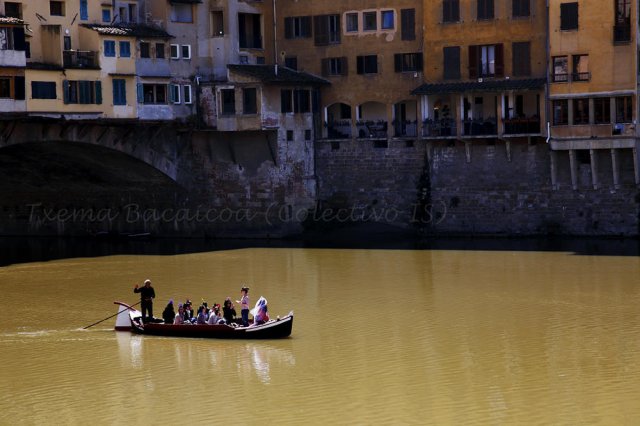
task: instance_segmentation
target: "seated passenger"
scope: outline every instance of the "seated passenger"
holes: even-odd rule
[[[196,324],[201,325],[207,324],[207,314],[206,309],[202,304],[198,309]]]
[[[224,322],[220,316],[220,305],[218,304],[214,304],[213,309],[211,310],[209,318],[207,322],[208,324],[213,325],[219,324]]]
[[[171,324],[174,322],[175,316],[175,312],[173,304],[173,300],[169,300],[169,301],[162,314],[163,319],[166,324]]]
[[[182,304],[180,304],[178,309],[178,313],[175,316],[173,323],[175,325],[180,325],[184,324],[184,309]]]
[[[235,312],[234,306],[230,298],[228,296],[225,300],[223,307],[223,316],[226,323],[230,325],[235,324],[236,310]]]

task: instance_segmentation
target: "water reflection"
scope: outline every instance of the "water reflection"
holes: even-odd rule
[[[137,335],[127,332],[115,332],[119,351],[121,368],[145,369],[145,360],[152,357],[149,351],[161,352],[165,354],[167,363],[178,371],[191,371],[202,367],[203,363],[208,364],[212,370],[225,371],[238,377],[246,376],[248,380],[258,379],[262,383],[267,384],[271,382],[271,365],[277,365],[280,369],[295,365],[295,357],[291,347],[292,343],[286,340],[277,342],[261,341],[241,341],[189,339],[154,337]]]

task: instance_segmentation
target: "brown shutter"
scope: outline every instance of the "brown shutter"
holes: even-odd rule
[[[340,58],[342,65],[342,75],[348,75],[348,58],[346,57],[342,57]]]
[[[327,45],[329,42],[329,38],[328,15],[322,15],[320,16],[314,16],[314,39],[315,45]]]
[[[415,9],[401,9],[401,40],[415,40],[416,37],[415,32]]]
[[[397,54],[394,54],[394,69],[396,73],[401,72],[402,72],[402,54]]]
[[[478,78],[479,72],[478,68],[479,48],[481,46],[469,46],[469,50],[468,55],[469,62],[468,66],[469,72],[469,78],[473,79]]]
[[[504,51],[503,46],[502,44],[498,44],[496,45],[495,46],[495,76],[498,77],[503,77],[504,75]]]

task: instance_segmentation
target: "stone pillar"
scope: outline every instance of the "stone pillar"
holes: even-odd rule
[[[617,189],[620,187],[619,169],[619,165],[618,150],[612,148],[611,151],[612,168],[614,188]]]
[[[592,178],[592,182],[593,188],[597,190],[598,188],[598,177],[597,170],[598,172],[597,161],[597,151],[593,149],[590,149],[590,158]]]
[[[574,149],[570,150],[569,151],[570,166],[571,176],[572,188],[575,190],[579,189],[578,188],[578,168],[576,154]]]
[[[557,152],[555,151],[550,151],[550,157],[551,177],[552,189],[554,190],[558,190],[557,175]]]

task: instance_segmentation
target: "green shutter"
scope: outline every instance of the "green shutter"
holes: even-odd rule
[[[101,81],[96,81],[95,84],[95,94],[96,104],[100,105],[101,103],[102,105],[102,90]]]
[[[68,80],[63,80],[63,102],[64,104],[68,104],[69,102],[69,84]]]

